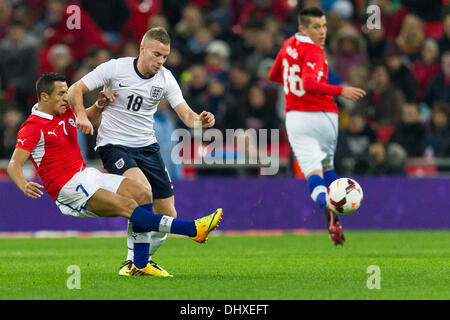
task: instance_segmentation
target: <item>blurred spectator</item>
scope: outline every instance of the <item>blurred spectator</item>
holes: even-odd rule
[[[330,13],[334,13],[336,14],[344,20],[346,21],[350,21],[353,15],[354,11],[354,7],[352,1],[348,0],[339,0],[335,1],[333,0],[329,11]],[[323,6],[325,1],[321,1]]]
[[[216,78],[212,78],[207,85],[207,98],[206,105],[202,106],[198,106],[205,110],[210,112],[216,117],[219,127],[222,122],[222,114],[225,112],[226,106],[225,88],[223,82]]]
[[[252,74],[256,74],[259,64],[266,58],[275,58],[277,54],[276,49],[274,45],[274,38],[268,35],[265,30],[260,30],[256,32],[253,44],[254,49],[252,53],[247,57],[246,62],[246,68],[248,68]]]
[[[369,81],[369,88],[365,97],[356,103],[356,107],[364,112],[369,123],[376,131],[380,129],[380,127],[396,125],[400,121],[401,115],[401,108],[404,103],[404,98],[402,93],[397,89],[391,85],[390,77],[386,66],[382,64],[378,64],[373,67]]]
[[[209,76],[213,76],[219,79],[224,82],[226,82],[227,77],[226,73],[229,69],[229,65],[230,49],[226,42],[219,40],[213,40],[208,46],[206,52],[205,62],[205,66]]]
[[[136,43],[140,43],[143,36],[148,29],[148,25],[149,19],[152,15],[160,13],[162,8],[162,0],[126,0],[127,5],[130,13],[129,18],[123,26],[121,32],[121,39],[123,43],[130,41],[132,41]],[[171,8],[173,12],[177,8]],[[168,2],[167,0],[164,2]]]
[[[381,10],[381,22],[385,31],[385,36],[387,41],[395,41],[397,37],[400,33],[403,23],[403,21],[408,13],[408,10],[399,1],[393,0],[375,0],[372,4],[378,5]]]
[[[426,134],[424,125],[420,121],[420,115],[419,110],[417,105],[412,103],[408,103],[403,105],[402,110],[402,119],[399,125],[398,124],[395,131],[391,137],[391,142],[395,142],[399,144],[406,150],[408,157],[418,157],[423,156],[424,152],[424,148],[425,134]]]
[[[14,149],[16,145],[17,132],[18,132],[20,126],[25,118],[24,113],[20,112],[17,108],[12,108],[5,111],[2,116],[2,120],[0,124],[0,158],[10,158]]]
[[[268,106],[272,109],[275,114],[277,105],[278,104],[280,84],[278,84],[269,80],[269,76],[270,70],[275,60],[271,58],[266,58],[260,62],[256,75],[255,84],[264,90],[268,104]],[[283,119],[284,117],[284,111],[283,113]]]
[[[160,152],[167,169],[171,178],[179,179],[183,177],[182,168],[180,164],[174,164],[171,157],[172,148],[176,145],[176,141],[172,141],[171,136],[176,128],[176,122],[174,119],[174,114],[167,100],[163,99],[158,106],[158,111],[154,115],[154,125],[155,135],[160,146]]]
[[[405,164],[407,159],[407,155],[404,149],[399,145],[395,143],[390,143],[386,145],[381,142],[375,142],[369,146],[368,154],[369,160],[369,166],[366,174],[375,175],[390,175],[405,174]]]
[[[344,173],[364,174],[368,171],[369,163],[367,159],[367,153],[370,145],[376,142],[376,133],[366,122],[362,112],[356,110],[351,112],[350,111],[347,129],[340,131],[338,138],[338,144],[335,163],[339,172]]]
[[[438,101],[433,105],[432,112],[431,123],[428,130],[425,140],[425,147],[427,151],[426,153],[433,156],[440,157],[450,157],[450,130],[449,117],[450,111],[448,103],[444,101]]]
[[[247,97],[247,93],[251,85],[252,81],[252,76],[248,69],[246,69],[244,63],[241,61],[234,61],[230,67],[229,74],[229,94],[238,105],[242,108],[246,103]]]
[[[331,43],[331,49],[335,63],[334,64],[334,70],[343,81],[347,81],[347,76],[350,69],[355,66],[366,66],[368,61],[365,49],[366,45],[364,40],[360,33],[359,33],[353,27],[347,26],[340,29],[332,40]]]
[[[441,56],[445,51],[446,51],[450,50],[450,14],[446,14],[443,20],[444,30],[444,32],[442,36],[439,40],[439,50]]]
[[[383,26],[380,28],[368,29],[365,27],[363,27],[363,31],[367,39],[366,44],[366,48],[369,60],[370,60],[371,64],[379,63],[383,57],[384,48],[386,43],[385,34],[385,30]]]
[[[63,16],[66,5],[67,0],[42,0],[45,2],[45,6],[43,7],[37,22],[34,25],[30,31],[34,36],[39,38],[41,41],[45,41],[45,38],[50,36],[54,33],[54,29],[61,20]]]
[[[414,75],[408,67],[406,67],[402,59],[403,53],[399,47],[394,43],[387,43],[385,50],[384,55],[386,62],[390,75],[392,82],[403,94],[406,100],[410,102],[416,101],[417,87],[417,81],[414,76]]]
[[[189,106],[196,112],[201,112],[202,109],[207,101],[207,90],[208,76],[206,68],[200,64],[193,64],[188,70],[184,71],[181,77],[182,81],[181,85],[183,92],[184,97]]]
[[[368,68],[364,66],[353,66],[348,70],[347,80],[344,85],[356,87],[360,88],[367,91],[368,90],[369,72]],[[343,108],[340,109],[340,123],[342,124],[341,119],[342,121],[342,116],[341,112],[353,110],[355,108],[356,102],[338,96],[336,99]]]
[[[175,78],[179,79],[182,73],[186,68],[187,67],[187,63],[182,54],[178,48],[171,47],[171,50],[169,55],[164,66],[170,70],[175,77]],[[193,63],[192,61],[189,62]]]
[[[279,128],[280,122],[276,115],[267,103],[267,99],[264,90],[256,85],[253,85],[248,92],[247,103],[245,107],[246,119],[246,128],[261,129],[270,129]]]
[[[432,78],[439,74],[440,66],[438,59],[439,55],[439,48],[437,42],[433,39],[429,38],[424,41],[421,51],[420,58],[415,61],[412,67],[413,72],[416,79],[418,83],[417,101],[422,101],[425,95],[425,91],[429,84]]]
[[[123,26],[130,16],[130,11],[126,3],[122,0],[98,0],[94,1],[86,0],[81,0],[81,6],[92,18],[102,30],[108,42],[112,44],[116,44],[120,43],[120,33]]]
[[[204,25],[204,21],[202,13],[199,7],[192,5],[188,5],[183,9],[182,13],[182,17],[180,21],[175,25],[175,37],[181,41],[182,45],[186,45],[189,38],[194,36]]]
[[[295,3],[293,6],[290,1],[282,0],[277,1],[265,0],[259,0],[245,1],[233,0],[232,5],[233,24],[232,28],[233,32],[240,34],[247,24],[251,19],[257,22],[261,22],[268,16],[276,17],[280,22],[286,22],[289,14],[295,9]]]
[[[169,33],[171,28],[166,17],[167,16],[165,16],[161,14],[154,14],[150,16],[148,20],[148,24],[147,29],[150,29],[156,27],[162,27],[168,31]]]
[[[213,34],[211,30],[206,27],[201,27],[195,32],[193,36],[189,37],[187,40],[187,48],[190,61],[202,62],[206,53],[206,49],[213,39]]]
[[[71,80],[74,75],[75,71],[74,64],[73,66],[72,59],[70,49],[67,45],[61,44],[57,44],[52,46],[48,52],[48,68],[42,69],[40,71],[41,74],[45,72],[56,72],[62,74],[66,77],[68,85],[69,86],[72,84]]]
[[[47,48],[55,44],[65,44],[69,46],[73,55],[76,60],[81,60],[87,57],[89,51],[92,47],[99,46],[107,47],[108,43],[103,35],[102,31],[85,11],[81,9],[79,18],[80,26],[75,25],[68,28],[68,21],[71,21],[72,12],[67,10],[68,5],[62,9],[60,20],[56,24],[54,29],[46,40]]]
[[[130,42],[126,42],[123,46],[121,56],[124,57],[137,57],[139,54],[139,48],[136,43],[129,41]]]
[[[440,20],[441,16],[440,16],[443,5],[443,0],[401,0],[402,4],[407,7],[410,12],[418,16],[423,20],[432,22]]]
[[[7,31],[12,15],[11,4],[9,0],[0,0],[0,42],[6,35]]]
[[[408,14],[403,21],[399,36],[397,37],[396,42],[400,48],[405,54],[409,56],[410,60],[413,61],[419,56],[421,47],[423,42],[425,38],[424,27],[423,21],[417,16],[412,14]]]
[[[0,42],[0,77],[3,88],[6,92],[8,100],[14,100],[18,101],[23,112],[28,112],[28,100],[34,93],[34,85],[37,74],[38,62],[33,40],[28,37],[23,24],[16,22],[12,22],[9,26],[7,33],[7,37]]]
[[[436,101],[443,100],[450,104],[450,51],[446,51],[441,55],[440,73],[431,80],[426,90],[424,100],[430,107],[433,106]]]

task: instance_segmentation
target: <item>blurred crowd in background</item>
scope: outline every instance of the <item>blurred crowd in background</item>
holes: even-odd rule
[[[350,85],[367,90],[367,97],[355,103],[336,97],[340,112],[340,130],[335,166],[340,174],[426,174],[428,169],[434,174],[440,169],[434,166],[407,167],[408,159],[420,157],[427,159],[450,157],[449,105],[450,101],[450,0],[251,0],[83,0],[77,1],[55,0],[0,0],[0,158],[8,159],[14,150],[18,128],[30,113],[31,106],[37,102],[34,85],[39,74],[49,71],[65,74],[69,86],[100,64],[112,58],[138,55],[141,37],[151,27],[162,26],[168,30],[171,37],[171,53],[165,65],[176,77],[191,108],[198,113],[205,109],[215,115],[217,129],[255,128],[280,129],[280,156],[289,162],[289,167],[296,168],[284,129],[284,99],[281,85],[268,81],[268,73],[283,41],[298,31],[297,12],[304,7],[315,6],[323,8],[327,12],[328,33],[325,51],[329,64],[331,84]],[[167,103],[163,100],[155,117],[156,133],[163,153],[169,154],[174,142],[169,139],[172,131],[182,125]],[[80,145],[87,160],[99,158],[94,151],[95,137],[80,135]],[[380,10],[381,28],[371,28],[367,25],[369,5],[377,5]],[[68,29],[68,20],[73,19],[73,4],[80,8],[80,28]],[[85,96],[85,107],[92,105],[96,101],[97,91]],[[171,166],[170,159],[165,160],[175,178],[183,176],[182,170]]]

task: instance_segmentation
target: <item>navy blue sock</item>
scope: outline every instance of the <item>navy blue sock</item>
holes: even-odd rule
[[[159,214],[155,214],[147,209],[143,208],[143,206],[137,206],[133,212],[130,218],[134,232],[142,232],[159,231],[159,227],[160,221],[163,215]]]
[[[151,212],[153,212],[153,208],[152,203],[147,204],[141,205],[141,207]]]
[[[190,237],[194,237],[197,235],[197,231],[195,226],[195,222],[191,221],[186,221],[177,219],[173,219],[171,226],[171,233],[180,234],[185,235]]]
[[[326,171],[324,171],[324,180],[326,184],[327,187],[329,187],[331,183],[339,178],[334,168],[333,169]]]
[[[327,205],[326,202],[326,193],[327,187],[326,187],[324,179],[318,175],[313,175],[308,178],[307,183],[309,191],[311,195],[311,197],[319,206],[322,210],[325,210]]]
[[[186,221],[162,215],[163,214],[155,214],[147,209],[151,208],[146,204],[147,208],[146,210],[143,206],[136,207],[130,218],[131,223],[132,221],[133,232],[146,232],[153,231],[171,233],[189,236],[192,237],[196,236],[197,233],[194,221]]]
[[[150,243],[134,243],[134,254],[133,263],[136,267],[140,269],[145,268],[149,260],[149,255]]]

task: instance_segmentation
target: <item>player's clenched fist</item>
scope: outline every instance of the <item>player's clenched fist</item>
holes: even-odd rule
[[[76,123],[78,131],[79,130],[84,134],[88,134],[93,135],[94,131],[93,125],[92,124],[89,120],[86,115],[82,115],[80,114],[77,118]]]
[[[202,123],[202,128],[208,128],[214,126],[215,122],[215,118],[213,114],[209,112],[205,111],[204,111],[199,115]]]
[[[350,100],[355,101],[356,101],[362,98],[366,95],[366,92],[363,90],[359,88],[353,87],[344,87],[342,91],[341,96]]]
[[[27,182],[24,187],[23,190],[24,194],[29,197],[35,199],[40,198],[43,194],[43,193],[40,189],[44,188],[43,187],[43,186],[35,182]]]
[[[106,107],[109,103],[113,102],[118,94],[117,92],[100,91],[98,95],[97,103],[100,108],[102,108]]]

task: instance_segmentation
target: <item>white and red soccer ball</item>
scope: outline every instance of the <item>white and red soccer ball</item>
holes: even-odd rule
[[[360,206],[363,199],[363,192],[361,187],[355,180],[348,178],[339,178],[331,183],[327,190],[326,199],[328,207],[330,210],[337,214],[350,214],[356,211]]]

